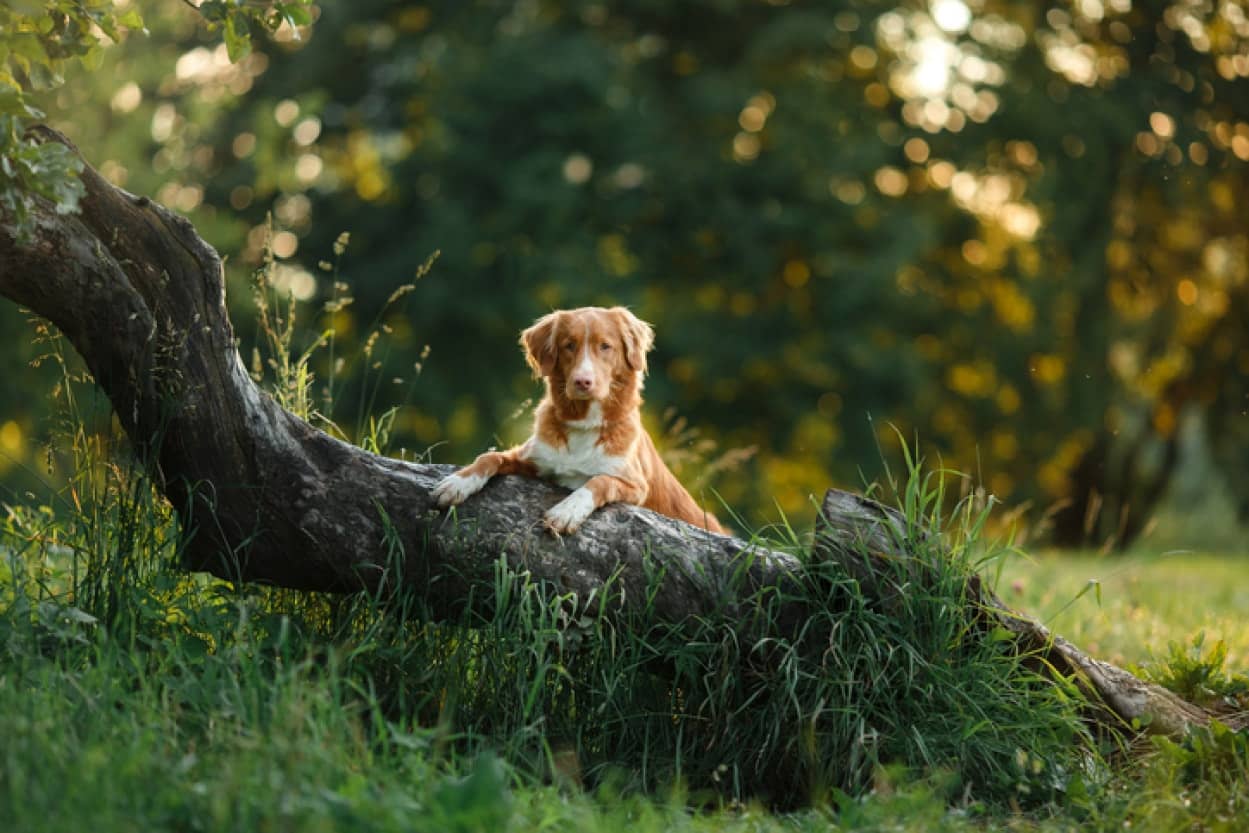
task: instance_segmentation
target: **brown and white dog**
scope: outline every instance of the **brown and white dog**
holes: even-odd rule
[[[536,410],[532,437],[508,451],[483,453],[473,463],[439,482],[432,494],[442,507],[459,504],[482,488],[496,474],[518,474],[546,478],[575,491],[546,512],[544,522],[554,534],[573,533],[595,509],[613,501],[636,504],[720,534],[724,531],[713,515],[703,510],[664,464],[640,420],[642,380],[647,368],[646,355],[653,345],[653,329],[624,308],[589,307],[549,313],[521,334],[520,342],[533,373],[545,381],[546,393]]]

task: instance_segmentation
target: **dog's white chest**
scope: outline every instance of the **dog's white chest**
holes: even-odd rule
[[[625,458],[608,454],[598,444],[602,419],[593,414],[584,421],[566,424],[567,434],[567,444],[562,447],[554,447],[535,436],[530,439],[528,458],[537,468],[541,476],[552,480],[569,489],[581,488],[591,477],[603,474],[613,475],[621,471]]]

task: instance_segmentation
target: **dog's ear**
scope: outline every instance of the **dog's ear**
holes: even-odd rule
[[[557,356],[557,346],[555,342],[557,325],[560,313],[556,311],[540,318],[530,327],[522,332],[520,342],[527,362],[532,369],[535,378],[550,376],[554,369]]]
[[[610,311],[619,321],[624,344],[625,359],[630,369],[644,373],[647,369],[646,354],[653,348],[654,332],[651,325],[641,320],[625,307],[614,307]]]

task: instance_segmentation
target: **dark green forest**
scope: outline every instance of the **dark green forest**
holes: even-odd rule
[[[1209,471],[1244,520],[1249,508],[1249,16],[1236,0],[882,3],[848,0],[392,3],[336,0],[282,23],[272,37],[223,37],[183,3],[139,2],[144,26],[35,101],[111,181],[177,209],[228,259],[229,297],[245,358],[258,340],[251,276],[271,255],[273,284],[296,297],[299,348],[314,346],[312,399],[332,429],[353,440],[378,431],[367,419],[392,409],[381,433],[386,452],[453,463],[524,436],[536,388],[515,344],[519,330],[552,308],[624,303],[657,327],[647,417],[682,477],[754,523],[810,511],[809,496],[832,484],[861,489],[905,439],[994,496],[1040,533],[1062,546],[1129,542],[1143,531],[1185,464],[1185,427],[1208,440]],[[49,349],[18,309],[5,305],[0,366],[0,478],[16,489],[47,478],[53,369],[27,365]]]

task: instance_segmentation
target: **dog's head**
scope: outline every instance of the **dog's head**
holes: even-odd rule
[[[646,355],[653,345],[653,329],[623,307],[586,307],[553,312],[540,319],[522,333],[520,341],[527,360],[536,377],[549,378],[552,392],[558,392],[568,399],[601,401],[608,398],[614,387],[635,386],[647,368]]]

